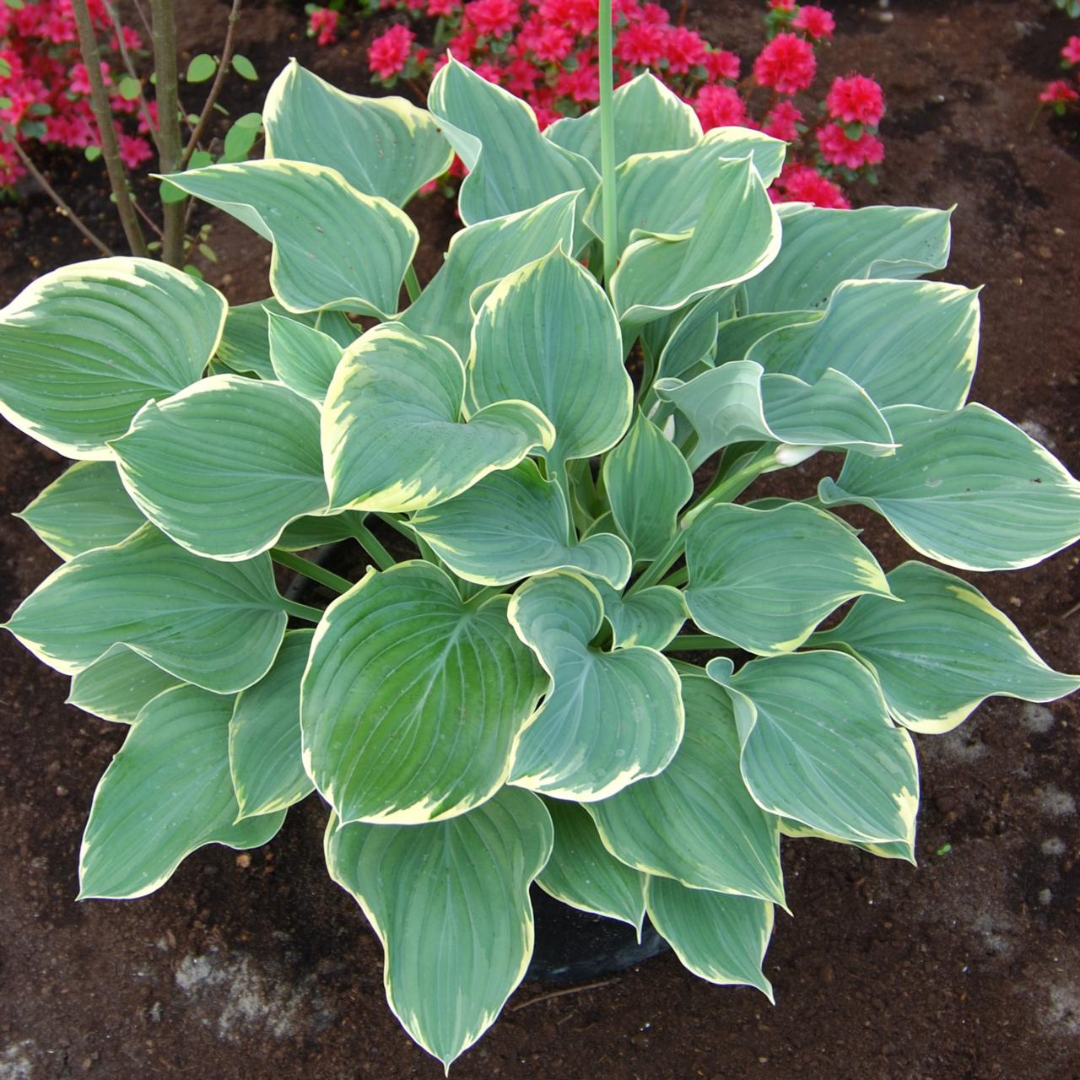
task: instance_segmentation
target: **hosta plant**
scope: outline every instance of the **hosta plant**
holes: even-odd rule
[[[329,874],[356,898],[385,947],[389,1005],[417,1043],[448,1064],[483,1034],[523,976],[533,947],[532,883],[574,907],[640,926],[647,915],[691,971],[715,983],[751,985],[773,996],[761,966],[777,906],[785,907],[780,837],[826,837],[888,858],[913,859],[919,784],[912,734],[950,731],[990,694],[1047,702],[1080,685],[1043,664],[1011,622],[962,577],[914,558],[887,573],[838,510],[858,504],[884,517],[918,554],[969,572],[1028,566],[1071,543],[1080,529],[1080,486],[1049,453],[999,414],[967,400],[978,345],[978,293],[921,277],[946,265],[949,213],[888,205],[848,212],[771,203],[765,191],[784,163],[784,143],[741,127],[703,131],[693,111],[648,74],[604,95],[601,110],[541,133],[528,106],[453,61],[433,81],[428,113],[397,98],[352,98],[292,63],[266,101],[267,159],[194,169],[169,177],[179,188],[232,214],[273,245],[268,300],[231,308],[213,287],[154,261],[113,257],[45,275],[0,313],[0,402],[10,422],[75,462],[21,516],[65,561],[14,613],[6,627],[42,660],[72,679],[71,702],[130,731],[95,793],[80,857],[82,898],[136,898],[162,885],[185,856],[209,842],[249,849],[275,836],[290,806],[316,792],[329,808],[324,851]],[[458,152],[470,170],[460,192],[462,228],[424,289],[412,268],[418,232],[401,207]],[[831,450],[816,496],[801,500],[754,497],[755,479]],[[315,577],[340,594],[324,611],[281,596],[274,562]],[[357,544],[358,580],[342,579],[296,553],[337,540]],[[388,550],[389,527],[414,554],[396,562]]]

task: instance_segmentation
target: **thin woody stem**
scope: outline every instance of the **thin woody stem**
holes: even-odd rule
[[[181,136],[179,122],[179,110],[176,29],[172,0],[151,0],[152,28],[158,109],[160,171],[165,174],[177,172],[182,168]],[[184,260],[184,241],[185,199],[163,204],[163,221],[162,260],[171,266],[181,268]]]
[[[103,0],[104,7],[109,15],[115,29],[118,47],[124,67],[128,75],[139,83],[139,106],[151,138],[160,154],[159,134],[150,114],[146,99],[142,91],[142,86],[129,55],[123,36],[123,27],[115,6],[107,0]]]
[[[613,101],[612,14],[612,0],[599,0],[599,58],[602,196],[602,221],[605,283],[609,291],[618,260],[614,107]]]
[[[86,67],[91,90],[91,105],[98,126],[107,173],[127,242],[133,255],[145,257],[149,254],[144,235],[128,187],[126,174],[121,157],[111,109],[101,72],[100,53],[86,0],[72,0],[83,62]]]
[[[206,101],[181,157],[179,165],[181,169],[186,168],[199,143],[201,137],[220,94],[235,48],[235,35],[240,15],[242,0],[233,0],[228,20],[226,35],[219,64]]]

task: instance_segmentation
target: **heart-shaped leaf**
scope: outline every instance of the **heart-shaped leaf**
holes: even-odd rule
[[[454,153],[430,113],[397,96],[370,98],[344,93],[292,60],[270,86],[262,114],[266,130],[266,157],[303,161],[336,169],[351,186],[366,194],[381,197],[403,207],[423,184],[447,171]]]
[[[315,787],[305,770],[301,746],[300,701],[301,681],[308,660],[314,630],[288,631],[272,667],[263,679],[237,696],[229,725],[228,742],[230,773],[239,809],[237,821],[284,810],[307,796]]]
[[[265,554],[245,562],[228,564],[205,560],[179,547],[148,524],[120,544],[83,553],[57,569],[15,611],[6,626],[39,660],[70,676],[83,671],[117,644],[125,645],[178,678],[219,694],[234,693],[260,680],[268,670],[281,643],[287,618],[275,589],[270,558]]]
[[[677,753],[661,774],[634,784],[610,798],[588,805],[607,847],[621,860],[649,874],[672,877],[695,889],[707,889],[784,903],[783,876],[780,862],[778,817],[762,810],[747,790],[740,774],[740,741],[729,696],[702,674],[682,677],[682,696],[686,712],[686,731]]]
[[[546,455],[558,472],[567,460],[592,456],[612,447],[627,429],[632,415],[633,384],[623,365],[622,341],[616,316],[602,289],[588,271],[559,248],[503,279],[488,296],[476,316],[469,359],[470,398],[478,407],[509,399],[529,400],[553,423],[557,436]]]
[[[533,948],[534,928],[528,888],[549,858],[553,840],[551,821],[541,801],[531,793],[508,788],[469,813],[445,822],[411,826],[344,825],[330,817],[324,851],[330,876],[357,899],[386,949],[384,982],[390,1006],[413,1039],[447,1066],[489,1028],[525,973]]]
[[[902,604],[890,604],[869,596],[859,599],[841,625],[815,635],[810,644],[845,649],[868,664],[879,678],[887,704],[897,720],[915,731],[940,734],[957,727],[986,697],[1000,695],[1038,702],[1051,701],[1080,689],[1080,675],[1061,674],[1048,667],[1037,655],[1011,620],[971,585],[945,571],[917,562],[907,562],[888,574],[889,586]]]
[[[273,546],[289,521],[327,507],[327,488],[322,472],[318,407],[286,387],[230,374],[210,377],[161,402],[150,402],[135,418],[128,433],[112,443],[126,488],[147,518],[182,547],[209,558],[230,561],[247,560]]]
[[[285,815],[281,812],[237,822],[237,805],[228,768],[228,727],[234,699],[191,686],[180,686],[162,693],[145,706],[98,785],[83,838],[80,860],[80,898],[125,899],[147,895],[165,883],[185,856],[208,843],[219,843],[240,850],[264,845],[279,831]]]
[[[271,362],[275,376],[292,390],[318,405],[322,404],[335,371],[345,348],[330,335],[294,319],[268,312],[268,337]]]
[[[269,279],[275,296],[287,311],[300,313],[324,309],[351,311],[385,320],[397,310],[402,282],[418,245],[417,230],[408,216],[385,198],[367,195],[350,186],[336,169],[304,162],[275,159],[213,165],[168,176],[170,183],[234,216],[274,246]]]
[[[594,533],[578,543],[574,537],[565,498],[558,484],[543,479],[535,463],[526,459],[512,469],[492,473],[449,502],[415,513],[410,522],[452,571],[466,580],[485,585],[502,585],[553,569],[574,569],[622,589],[631,574],[631,555],[623,540],[609,533]]]
[[[742,748],[741,770],[745,784],[759,805],[770,813],[786,816],[842,840],[873,843],[902,841],[912,853],[919,788],[917,763],[910,734],[892,724],[879,684],[861,663],[839,652],[821,651],[786,655],[752,661],[733,676],[732,661],[721,657],[708,662],[707,673],[730,692]]]
[[[798,502],[764,511],[730,504],[715,505],[697,517],[686,530],[686,558],[690,580],[684,597],[691,616],[703,631],[729,640],[748,651],[765,656],[789,652],[801,645],[829,613],[849,598],[869,594],[891,598],[886,576],[870,551],[833,515]]]
[[[679,632],[687,616],[682,592],[669,586],[661,585],[646,588],[624,597],[602,581],[595,584],[602,597],[605,617],[612,627],[614,647],[638,645],[663,650]]]
[[[606,798],[630,784],[664,770],[682,740],[684,722],[678,677],[669,661],[655,650],[637,646],[604,652],[589,645],[601,628],[603,609],[600,595],[585,578],[562,571],[531,578],[513,594],[508,615],[521,639],[531,647],[550,676],[552,686],[531,723],[522,733],[511,775],[511,782],[555,797],[587,802]]]
[[[328,608],[317,631],[303,685],[302,712],[304,759],[310,776],[343,822],[414,824],[460,815],[491,798],[506,780],[517,739],[544,688],[543,673],[507,623],[507,596],[464,603],[448,574],[433,564],[407,561],[383,573],[372,572]]]
[[[322,443],[331,507],[399,512],[422,509],[451,499],[494,471],[512,468],[537,447],[551,448],[556,433],[545,415],[527,401],[501,399],[461,420],[466,378],[463,364],[453,349],[440,339],[420,335],[401,324],[389,323],[371,329],[346,351],[327,393],[322,420]]]
[[[883,410],[900,447],[892,458],[873,459],[861,455],[848,457],[837,481],[825,477],[819,484],[819,496],[825,505],[864,504],[882,515],[917,551],[946,564],[973,570],[1011,569],[1032,565],[1075,541],[1080,535],[1080,485],[1053,455],[1016,426],[983,405],[971,404],[954,413],[914,406],[897,406]]]
[[[145,259],[115,257],[68,265],[38,278],[0,312],[0,414],[20,430],[67,457],[84,460],[107,460],[113,456],[106,442],[124,433],[132,417],[150,399],[165,398],[198,380],[217,347],[225,317],[226,302],[217,290],[161,263]]]

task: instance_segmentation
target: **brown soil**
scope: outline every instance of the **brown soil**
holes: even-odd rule
[[[1059,1080],[1080,1075],[1080,712],[1076,699],[1041,708],[997,699],[951,736],[918,739],[924,782],[917,869],[820,842],[787,843],[784,859],[794,920],[781,915],[765,966],[779,999],[773,1009],[753,990],[714,987],[687,974],[670,954],[616,977],[609,985],[532,1003],[542,987],[523,985],[498,1024],[453,1070],[457,1077],[763,1078],[767,1080]],[[249,859],[220,848],[200,850],[159,893],[133,903],[74,903],[80,832],[96,781],[123,733],[64,705],[67,683],[4,636],[0,691],[4,793],[0,808],[0,1079],[23,1080],[68,1076],[299,1077],[437,1077],[440,1068],[405,1037],[383,1001],[381,952],[355,903],[328,880],[321,865],[322,808],[312,799],[292,814],[279,838]],[[1080,465],[1080,306],[1080,168],[1068,125],[1032,122],[1034,97],[1071,27],[1043,1],[895,0],[891,7],[838,2],[838,40],[825,59],[829,74],[859,68],[884,82],[890,109],[884,128],[889,156],[876,200],[957,207],[951,281],[985,285],[983,355],[974,396],[1027,427],[1076,471]],[[1017,621],[1048,661],[1065,670],[1078,666],[1080,616],[1066,616],[1080,593],[1079,556],[1065,553],[1023,573],[978,577],[978,584]],[[64,466],[60,459],[4,425],[0,474],[3,613],[29,592],[56,561],[8,511],[19,509]],[[38,273],[90,253],[37,196],[0,208],[0,297],[6,302]],[[244,17],[241,49],[269,77],[291,53],[347,89],[365,89],[362,38],[319,52],[304,39],[299,16],[269,5]],[[206,272],[238,302],[265,296],[266,247],[224,219],[213,237],[221,261]],[[757,40],[758,5],[715,0],[689,9],[689,21],[746,54]],[[53,175],[82,213],[99,223],[108,210],[93,168],[60,162]],[[185,48],[215,48],[228,5],[189,3]],[[905,548],[874,522],[869,537],[888,567],[905,558]],[[420,210],[440,245],[453,225],[436,202]],[[256,108],[264,83],[231,92],[234,110]],[[434,272],[438,248],[430,248],[420,276]]]

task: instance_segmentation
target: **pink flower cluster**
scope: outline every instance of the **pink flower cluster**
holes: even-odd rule
[[[1076,80],[1065,78],[1050,81],[1039,95],[1039,102],[1050,105],[1058,115],[1063,115],[1068,107],[1075,107],[1074,103],[1080,100],[1080,71],[1076,71]],[[1080,36],[1072,35],[1061,50],[1062,67],[1068,70],[1080,64]]]
[[[24,146],[32,141],[81,149],[101,144],[90,104],[88,73],[80,58],[72,0],[41,0],[17,6],[0,3],[0,186],[7,186],[24,173],[10,140],[14,139]],[[110,62],[102,60],[102,72],[116,117],[121,154],[128,168],[137,167],[152,157],[147,125],[136,100],[128,100],[119,94]],[[115,56],[120,46],[103,0],[88,0],[88,8],[100,39]],[[140,51],[143,42],[135,31],[122,26],[124,48]]]
[[[778,200],[804,200],[831,207],[849,206],[841,185],[869,175],[885,154],[877,129],[885,108],[881,87],[859,73],[834,80],[823,110],[795,97],[810,90],[817,74],[816,49],[834,35],[835,19],[824,7],[787,0],[768,0],[765,21],[768,40],[740,82],[741,59],[685,25],[673,23],[667,10],[650,0],[613,0],[615,80],[618,86],[644,71],[651,71],[694,108],[705,129],[734,125],[758,129],[792,144],[788,165],[770,193]],[[399,11],[415,24],[433,20],[419,35],[435,48],[420,47],[417,33],[405,22],[396,23],[373,39],[368,49],[368,64],[376,80],[391,87],[401,77],[418,89],[444,62],[445,50],[487,79],[529,102],[542,129],[563,116],[577,116],[599,103],[597,0],[379,0],[379,7]],[[320,35],[327,26],[336,33],[338,13],[309,6],[310,33]],[[452,175],[464,175],[457,161]]]

